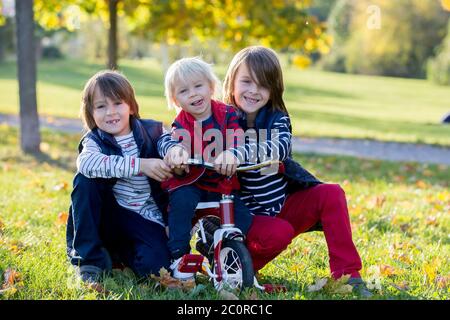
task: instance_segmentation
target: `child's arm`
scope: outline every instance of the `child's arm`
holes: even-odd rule
[[[157,142],[157,148],[158,152],[162,159],[163,158],[164,158],[168,152],[172,147],[180,144],[180,142],[172,138],[172,133],[168,131],[163,127],[163,132],[162,134],[159,138]]]
[[[172,128],[172,133],[169,133],[167,130],[163,129],[163,133],[157,142],[158,152],[160,156],[164,158],[165,163],[178,175],[182,175],[184,172],[189,173],[189,168],[186,164],[189,157],[189,153],[187,152],[182,143],[172,137],[175,135],[176,126]]]
[[[77,168],[80,173],[89,178],[127,178],[139,174],[140,163],[140,159],[136,157],[126,156],[106,155],[101,152],[101,149],[96,142],[86,137],[83,141],[83,149],[77,158]]]
[[[229,176],[233,175],[236,171],[237,167],[240,163],[237,150],[238,144],[235,138],[237,136],[240,134],[237,130],[241,129],[239,125],[239,119],[235,111],[231,107],[227,109],[228,114],[226,128],[227,129],[224,143],[225,145],[225,150],[217,156],[214,162],[215,168],[217,172],[223,175]]]
[[[88,138],[83,139],[83,149],[77,159],[77,168],[80,173],[89,178],[127,178],[138,175],[142,173],[158,181],[161,181],[171,177],[170,168],[160,159],[149,159],[127,156],[121,156],[113,155],[109,156],[102,153],[100,148],[95,141]]]
[[[276,160],[283,161],[290,155],[292,135],[290,128],[290,120],[288,116],[284,115],[274,123],[271,128],[267,128],[268,132],[272,134],[272,140],[267,140],[265,136],[260,138],[259,144],[255,139],[250,139],[247,143],[237,146],[233,151],[238,157],[240,162],[243,163],[253,164],[269,160]]]

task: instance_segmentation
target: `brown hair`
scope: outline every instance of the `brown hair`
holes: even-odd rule
[[[116,71],[107,70],[103,70],[92,76],[87,82],[83,91],[80,112],[81,117],[86,130],[91,130],[97,127],[93,115],[93,111],[94,107],[93,103],[94,91],[98,87],[104,96],[111,99],[124,101],[126,103],[130,106],[130,114],[136,118],[140,118],[139,113],[139,107],[135,97],[134,90],[127,78],[122,74]]]
[[[234,82],[238,68],[244,63],[249,69],[251,76],[255,75],[256,79],[253,79],[256,83],[265,88],[269,89],[270,93],[270,102],[273,109],[288,113],[282,97],[284,91],[284,87],[282,71],[280,63],[276,54],[272,49],[260,46],[250,46],[239,51],[232,60],[228,68],[223,85],[224,102],[232,105],[238,107],[233,94],[234,90]]]

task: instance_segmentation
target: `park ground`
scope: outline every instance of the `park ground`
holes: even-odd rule
[[[324,156],[296,153],[295,158],[322,180],[341,184],[347,195],[354,239],[363,261],[362,274],[375,294],[374,299],[450,299],[450,191],[449,187],[450,173],[448,166],[404,162],[398,163],[339,156]],[[203,278],[197,288],[189,292],[163,290],[153,278],[140,283],[129,270],[116,271],[102,283],[105,290],[100,292],[79,283],[65,257],[65,225],[70,198],[72,176],[75,171],[76,148],[80,135],[42,130],[42,155],[33,157],[20,153],[17,128],[5,124],[0,126],[0,299],[222,299]],[[450,146],[450,129],[439,124],[440,116],[447,111],[450,94],[448,88],[434,86],[425,81],[346,75],[289,69],[285,72],[287,87],[286,100],[293,119],[295,134],[305,136],[367,138],[388,141],[419,142]],[[313,232],[301,235],[294,240],[289,248],[260,272],[261,282],[281,283],[288,287],[288,292],[270,295],[250,290],[242,294],[240,299],[359,299],[344,286],[330,280],[326,244],[322,233]],[[82,85],[92,73],[100,69],[102,65],[70,60],[39,64],[38,91],[40,114],[77,118]],[[174,114],[166,110],[162,87],[162,75],[154,61],[124,61],[123,71],[135,86],[143,117],[158,118],[169,124]],[[0,113],[17,113],[15,69],[12,63],[0,66]],[[218,73],[223,76],[224,68],[218,68]]]

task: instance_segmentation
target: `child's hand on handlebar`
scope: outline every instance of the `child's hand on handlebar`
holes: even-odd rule
[[[189,167],[187,164],[188,158],[189,160],[189,154],[182,146],[176,145],[171,148],[168,151],[165,157],[164,158],[165,163],[177,174],[179,175],[183,173],[184,170],[187,174],[189,171]]]
[[[151,178],[160,182],[168,179],[172,177],[170,170],[163,160],[154,158],[140,158],[140,172]]]
[[[237,167],[239,164],[239,162],[236,156],[231,152],[227,150],[218,155],[214,162],[214,166],[216,171],[222,175],[231,176],[236,172]]]

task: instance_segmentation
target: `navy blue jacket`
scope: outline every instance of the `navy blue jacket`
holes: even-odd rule
[[[134,117],[130,117],[130,123],[135,141],[139,150],[139,158],[160,158],[157,148],[157,142],[163,131],[162,123],[152,120],[147,120],[137,119]],[[78,147],[80,154],[83,148],[82,142],[87,137],[88,137],[96,142],[100,147],[104,155],[114,155],[123,156],[121,148],[112,135],[96,128],[87,133],[82,137]],[[149,178],[148,179],[151,189],[151,194],[162,214],[165,222],[168,202],[168,193],[162,189],[159,182],[153,179]],[[117,182],[117,178],[111,178],[111,187]]]
[[[287,192],[290,194],[298,190],[307,188],[323,183],[304,168],[292,158],[292,146],[288,156],[283,162],[284,168],[284,175],[288,182],[288,187]],[[283,111],[271,110],[271,105],[267,105],[259,110],[255,120],[255,128],[258,132],[259,129],[267,129],[267,141],[271,139],[270,128],[272,128],[274,123],[286,115]],[[247,126],[245,114],[240,114],[240,126],[245,130]],[[289,130],[292,134],[292,129],[290,126]]]

